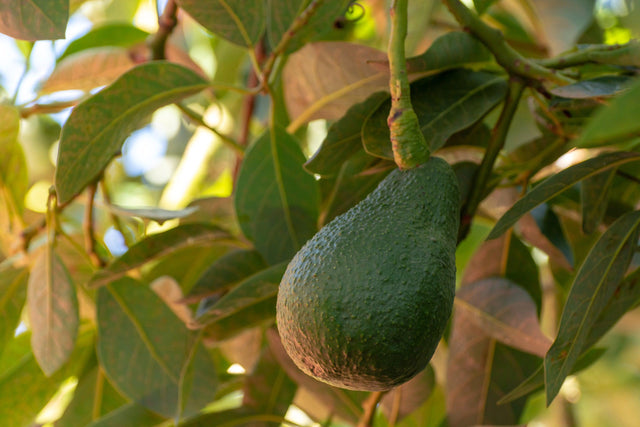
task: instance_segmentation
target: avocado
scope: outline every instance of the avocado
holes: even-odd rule
[[[394,170],[364,200],[325,226],[299,250],[289,264],[280,284],[277,300],[277,327],[286,351],[300,369],[318,380],[347,389],[371,391],[387,390],[409,380],[426,367],[443,333],[452,309],[455,290],[455,253],[459,219],[459,192],[456,175],[443,159],[432,157],[421,166],[406,171]]]

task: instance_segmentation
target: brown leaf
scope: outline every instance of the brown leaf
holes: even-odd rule
[[[508,280],[500,278],[493,278],[475,282],[467,286],[463,286],[456,295],[455,304],[457,310],[464,312],[467,319],[482,329],[483,333],[490,337],[522,351],[544,357],[551,344],[550,340],[541,331],[537,316],[535,303],[526,291]]]
[[[74,348],[79,324],[78,305],[75,288],[64,266],[56,256],[46,248],[36,259],[31,271],[28,282],[27,299],[30,325],[32,330],[31,343],[34,355],[45,375],[49,376],[56,372],[69,358]]]
[[[110,84],[117,78],[135,65],[131,57],[128,49],[117,47],[99,47],[85,50],[68,56],[59,63],[41,88],[41,93],[49,93],[67,90],[76,90],[89,91],[97,87]]]
[[[386,60],[386,53],[367,46],[344,42],[319,42],[308,44],[290,57],[283,71],[283,79],[286,105],[292,121],[289,130],[294,130],[308,121],[321,118],[332,120],[342,117],[353,104],[363,101],[374,92],[388,89],[389,74],[370,64],[370,61]]]
[[[178,318],[184,322],[187,327],[194,327],[195,323],[192,313],[188,306],[183,302],[184,298],[182,290],[180,286],[176,280],[169,276],[161,276],[154,280],[150,285],[150,287],[165,303]]]
[[[447,365],[447,412],[450,427],[465,427],[483,424],[516,424],[525,405],[526,397],[503,405],[496,404],[507,392],[521,383],[540,365],[540,358],[523,353],[506,346],[489,336],[477,321],[477,317],[472,311],[462,308],[458,305],[454,314],[452,332],[449,341],[449,359]],[[469,291],[464,291],[465,287],[460,290],[464,298],[466,292],[473,292],[473,285],[469,285]],[[507,300],[502,306],[507,306],[510,304]]]
[[[526,214],[517,222],[517,228],[523,239],[533,246],[539,249],[546,254],[557,263],[557,265],[569,271],[573,270],[572,266],[562,251],[561,251],[542,233],[535,220],[531,214]]]

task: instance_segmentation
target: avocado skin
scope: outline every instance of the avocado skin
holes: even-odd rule
[[[434,353],[451,313],[455,291],[455,253],[459,219],[459,191],[456,177],[450,166],[442,159],[431,157],[424,165],[407,171],[394,170],[361,202],[325,226],[301,248],[289,264],[280,284],[277,302],[277,325],[285,349],[299,368],[310,376],[332,385],[353,390],[375,391],[386,390],[409,380],[425,368]]]

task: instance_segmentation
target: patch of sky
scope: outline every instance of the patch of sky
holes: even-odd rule
[[[165,136],[157,131],[152,126],[147,126],[129,135],[122,148],[122,156],[119,160],[122,164],[127,175],[134,177],[141,176],[156,166],[165,155],[167,148],[167,140]]]

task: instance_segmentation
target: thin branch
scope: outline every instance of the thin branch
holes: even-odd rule
[[[369,396],[363,403],[363,407],[364,411],[356,427],[372,427],[375,413],[378,404],[383,396],[384,392],[378,391],[376,392],[372,392]]]
[[[198,125],[206,128],[221,138],[222,142],[226,144],[233,149],[240,155],[244,155],[245,148],[232,138],[228,136],[223,134],[219,131],[213,127],[206,124],[203,117],[194,111],[187,107],[177,102],[176,106],[191,120]]]
[[[392,145],[394,160],[400,169],[410,169],[426,162],[430,155],[430,151],[420,128],[418,118],[413,108],[410,96],[410,86],[407,71],[405,51],[405,42],[408,24],[408,0],[393,0],[390,7],[391,31],[388,49],[388,55],[390,71],[390,78],[389,85],[391,97],[391,106],[387,121],[390,132],[390,138]]]
[[[459,0],[442,0],[461,26],[465,28],[480,40],[492,53],[495,56],[496,60],[510,75],[519,76],[527,80],[540,81],[538,82],[547,81],[562,85],[573,83],[573,80],[559,73],[555,70],[548,69],[538,63],[528,59],[523,56],[510,46],[506,42],[501,31],[490,26],[468,8]]]
[[[597,63],[623,65],[630,65],[637,64],[640,53],[640,40],[632,40],[625,44],[609,45],[591,45],[588,47],[551,58],[535,60],[540,65],[548,68],[561,69],[591,63]]]
[[[74,107],[83,99],[74,99],[76,100],[56,102],[47,104],[34,104],[28,107],[20,108],[20,114],[21,118],[27,118],[33,115],[46,114],[50,114],[59,112],[72,107]]]
[[[177,24],[177,12],[178,8],[174,0],[168,0],[162,13],[158,17],[158,30],[149,42],[149,47],[150,47],[153,60],[162,60],[166,58],[166,47],[167,41]]]
[[[462,241],[468,232],[471,224],[471,221],[480,203],[486,195],[489,180],[496,160],[505,143],[509,128],[512,120],[525,87],[523,83],[514,79],[510,85],[500,116],[496,124],[492,130],[491,138],[482,161],[476,173],[472,190],[468,200],[463,208],[461,215],[461,222],[458,241]]]
[[[262,80],[262,89],[267,89],[270,76],[277,59],[283,54],[291,41],[298,33],[301,29],[305,27],[308,22],[313,15],[325,0],[312,0],[302,13],[300,13],[286,31],[276,47],[272,51],[267,59],[263,68],[261,80]]]
[[[85,207],[83,224],[84,240],[85,249],[93,265],[97,267],[103,267],[105,263],[96,252],[96,242],[94,228],[94,218],[93,214],[94,210],[94,201],[97,190],[97,183],[94,183],[88,186],[88,196]]]
[[[123,223],[120,217],[114,213],[112,209],[108,209],[110,217],[115,229],[120,232],[123,237],[126,246],[128,247],[132,246],[135,242],[133,238],[130,234],[126,227]],[[104,177],[100,182],[102,192],[102,196],[104,200],[106,205],[112,206],[112,202],[108,186]]]

